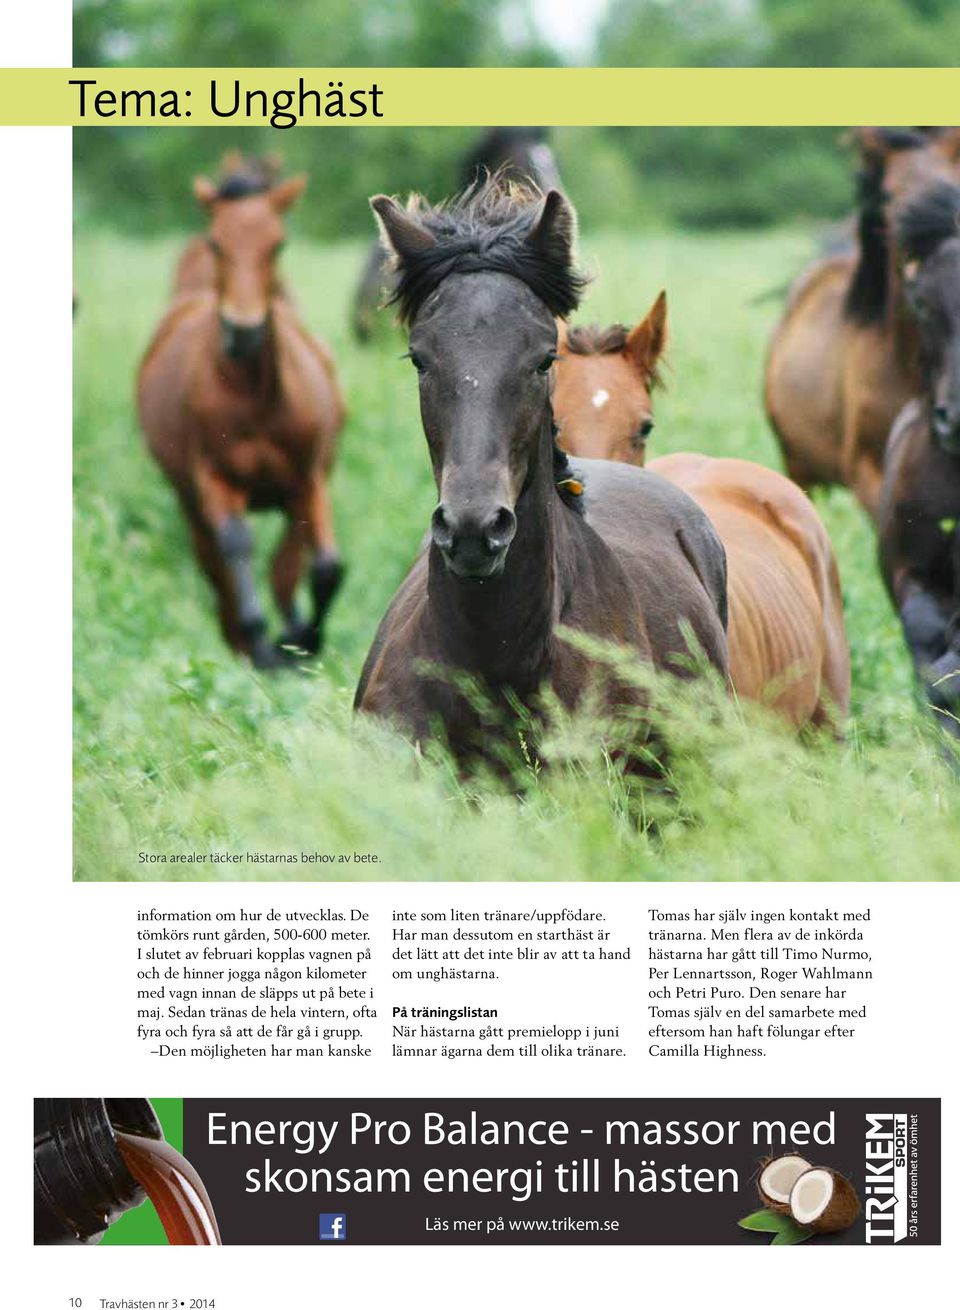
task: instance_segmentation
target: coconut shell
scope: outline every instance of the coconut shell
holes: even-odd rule
[[[769,1165],[775,1163],[777,1159],[785,1157],[770,1157],[762,1158],[757,1178],[757,1189],[760,1200],[765,1207],[777,1213],[787,1215],[791,1214],[789,1202],[781,1202],[775,1199],[765,1192],[762,1184],[763,1176]],[[795,1153],[788,1153],[792,1158]]]
[[[856,1221],[861,1209],[860,1200],[853,1186],[846,1177],[834,1170],[823,1166],[817,1166],[818,1171],[830,1174],[833,1184],[831,1199],[821,1214],[815,1219],[806,1224],[800,1221],[790,1208],[791,1217],[801,1226],[817,1233],[832,1233],[846,1230]],[[793,1188],[803,1179],[801,1174]]]

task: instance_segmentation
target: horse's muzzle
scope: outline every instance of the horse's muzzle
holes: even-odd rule
[[[472,514],[458,514],[447,505],[440,504],[434,512],[431,523],[431,539],[440,551],[448,570],[460,579],[481,580],[495,576],[502,572],[509,547],[516,532],[516,515],[508,508],[502,505],[483,517]]]
[[[220,321],[221,344],[225,355],[232,360],[239,362],[249,360],[257,356],[263,348],[267,334],[267,321],[265,317],[261,322],[251,325],[241,325],[221,316]]]

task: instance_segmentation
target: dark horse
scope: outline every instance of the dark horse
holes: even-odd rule
[[[544,193],[552,189],[562,190],[558,168],[543,127],[496,127],[485,132],[462,162],[460,170],[460,186],[464,189],[474,185],[486,174],[500,173],[522,183],[531,182]],[[354,299],[352,322],[356,338],[362,342],[370,338],[379,305],[390,292],[387,254],[380,241],[373,241],[369,249]]]
[[[276,262],[285,234],[281,216],[305,188],[303,176],[276,182],[270,171],[244,160],[218,182],[197,179],[193,190],[210,217],[207,235],[190,242],[179,261],[172,303],[157,329],[140,368],[137,391],[140,416],[150,451],[174,486],[191,530],[196,557],[216,592],[223,638],[262,668],[288,661],[294,651],[312,654],[320,648],[324,616],[343,573],[335,543],[327,482],[344,413],[331,356],[303,327],[277,278]],[[252,537],[245,516],[247,509],[280,509],[288,524],[272,561],[271,584],[286,629],[276,646],[268,639],[266,618],[254,586]],[[308,557],[313,602],[309,618],[299,610],[295,592]]]
[[[960,740],[960,187],[942,183],[925,192],[902,214],[897,235],[906,259],[903,273],[910,301],[920,325],[924,387],[922,396],[909,402],[899,416],[890,437],[878,519],[881,564],[885,580],[898,611],[913,661],[927,698],[945,729]]]
[[[398,266],[395,299],[410,330],[410,359],[418,374],[421,414],[439,497],[425,547],[392,601],[367,657],[355,699],[357,708],[395,720],[421,741],[439,727],[458,759],[494,754],[502,741],[458,686],[424,668],[424,662],[465,673],[503,703],[532,710],[545,684],[567,708],[577,704],[599,666],[556,634],[559,625],[624,645],[652,666],[677,670],[689,654],[688,631],[715,667],[727,675],[725,556],[708,518],[689,497],[656,475],[615,463],[585,460],[573,471],[555,445],[550,375],[557,351],[557,319],[575,308],[584,282],[573,266],[575,214],[561,193],[536,194],[493,178],[448,208],[427,209],[416,198],[407,211],[383,195],[371,201]],[[609,678],[605,694],[613,707],[639,702],[641,696]]]
[[[856,244],[842,247],[815,262],[794,283],[783,315],[774,332],[767,363],[764,393],[768,415],[781,444],[788,474],[803,487],[840,481],[849,487],[872,516],[876,514],[887,438],[896,415],[921,384],[917,325],[904,292],[895,240],[897,215],[919,192],[937,180],[960,181],[960,128],[935,133],[863,127],[857,135],[861,153]]]

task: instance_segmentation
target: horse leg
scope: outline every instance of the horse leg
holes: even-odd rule
[[[222,554],[218,549],[212,531],[204,521],[188,511],[188,520],[196,559],[209,581],[214,591],[217,603],[219,625],[224,639],[231,648],[238,651],[243,651],[243,642],[234,594]]]
[[[196,479],[197,509],[190,517],[197,557],[217,593],[221,629],[225,639],[232,648],[249,656],[256,667],[274,667],[283,661],[266,636],[266,618],[256,592],[253,569],[253,539],[245,514],[247,502],[244,494],[229,486],[210,470],[204,469]]]
[[[845,402],[840,457],[841,479],[875,522],[882,486],[882,467],[871,449],[871,432],[878,420],[870,412],[870,396],[863,393],[862,385],[854,385]]]
[[[793,482],[806,491],[818,484],[818,480],[808,461],[797,455],[782,448],[783,457],[787,475]]]
[[[861,417],[856,411],[848,416],[848,428],[844,438],[841,454],[841,475],[843,483],[852,491],[858,501],[875,521],[882,487],[882,471],[864,445],[860,428]]]
[[[938,722],[948,733],[960,739],[960,620],[955,615],[952,621],[946,611],[943,599],[927,589],[915,578],[902,589],[899,611],[905,637],[928,704],[932,707]]]
[[[883,480],[882,471],[869,455],[861,453],[854,464],[847,484],[872,519],[876,521]]]
[[[947,734],[960,741],[960,639],[955,638],[942,657],[926,669],[926,694],[938,722]]]
[[[294,646],[312,655],[320,651],[323,639],[323,625],[327,611],[342,581],[344,571],[334,537],[332,513],[325,472],[316,471],[304,496],[292,506],[287,530],[274,557],[271,574],[274,596],[288,626],[280,644]],[[304,619],[297,606],[295,596],[304,558],[310,552],[309,578],[312,603],[310,619]]]
[[[924,671],[926,694],[938,722],[947,734],[960,741],[960,609],[946,625],[945,635],[946,649],[940,657],[928,665]],[[952,762],[960,767],[960,757],[953,757]]]
[[[307,547],[307,535],[304,521],[296,514],[291,514],[272,559],[270,576],[272,593],[285,625],[279,644],[283,648],[294,648],[311,653],[317,653],[311,649],[313,635],[296,598],[296,591],[300,580]]]

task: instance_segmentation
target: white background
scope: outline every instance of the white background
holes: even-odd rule
[[[14,1306],[62,1308],[78,1295],[89,1310],[103,1297],[215,1296],[218,1310],[335,1305],[514,1305],[544,1299],[557,1306],[667,1299],[672,1306],[748,1306],[754,1297],[786,1309],[825,1297],[893,1307],[900,1299],[940,1301],[955,1284],[959,1208],[951,1186],[960,1162],[953,1122],[956,1113],[957,887],[940,885],[484,886],[73,886],[70,879],[70,672],[71,224],[70,135],[67,129],[0,129],[0,442],[4,727],[5,872],[3,1125],[11,1148],[4,1191],[5,1301]],[[34,1249],[31,1245],[30,1127],[33,1095],[143,1095],[550,1094],[669,1096],[942,1096],[945,1115],[943,1249],[798,1248],[800,1255],[735,1248],[582,1248],[239,1249]],[[362,905],[370,899],[398,906],[580,904],[645,928],[644,907],[871,906],[880,961],[870,1006],[874,1020],[853,1043],[815,1050],[801,1046],[759,1062],[710,1063],[639,1059],[601,1069],[595,1064],[450,1065],[418,1070],[404,1062],[281,1068],[202,1063],[183,1068],[149,1059],[128,1040],[132,1006],[114,980],[121,969],[112,942],[128,941],[135,906]],[[31,6],[5,4],[0,19],[0,58],[8,65],[68,65],[71,57],[69,0],[44,0]],[[586,998],[591,1016],[630,1024],[644,999],[646,970],[616,966],[601,1000]],[[518,978],[508,998],[513,1013],[538,1009],[543,992]],[[568,974],[549,986],[568,997],[563,1017],[577,1017],[579,977]],[[432,993],[440,1003],[486,1003],[486,995],[436,988]],[[804,1260],[804,1271],[781,1268],[782,1260]]]

